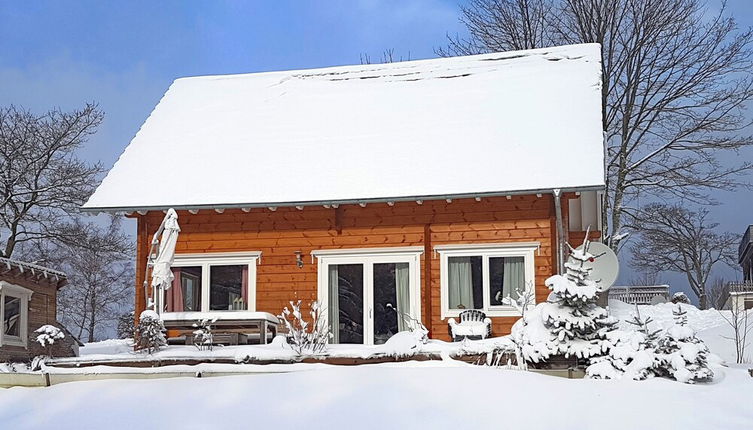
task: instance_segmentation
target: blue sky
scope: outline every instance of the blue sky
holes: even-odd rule
[[[277,0],[273,1],[138,1],[116,2],[90,1],[9,1],[0,3],[0,105],[18,104],[39,112],[54,107],[70,109],[82,106],[86,101],[97,101],[106,114],[105,122],[87,147],[84,156],[111,166],[174,79],[183,76],[248,72],[316,67],[357,63],[361,54],[366,53],[377,60],[385,49],[393,48],[398,56],[417,58],[435,57],[434,48],[445,45],[445,34],[465,33],[458,21],[460,0],[359,0],[299,1]],[[724,229],[739,233],[753,220],[753,191],[717,194],[722,205],[712,208],[712,213]],[[742,27],[753,26],[753,3],[749,0],[729,0],[728,5]],[[684,282],[681,277],[665,276],[679,287]],[[748,150],[738,156],[752,158],[753,151]],[[627,282],[630,274],[626,270],[622,280]]]

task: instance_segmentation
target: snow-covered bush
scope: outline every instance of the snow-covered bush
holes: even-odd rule
[[[165,336],[165,328],[163,323],[158,314],[152,310],[145,310],[140,315],[139,322],[136,329],[135,337],[136,349],[143,351],[149,354],[157,351],[167,344]]]
[[[695,333],[687,324],[687,312],[678,304],[678,309],[673,313],[675,318],[675,325],[671,327],[659,338],[656,350],[657,356],[661,363],[657,370],[658,376],[669,376],[681,382],[692,383],[710,381],[713,377],[713,372],[708,366],[708,360],[709,350],[703,341],[696,337]]]
[[[52,346],[57,341],[65,338],[64,332],[59,328],[55,326],[51,325],[44,325],[35,330],[36,335],[35,339],[40,345],[46,349],[47,355],[48,357],[52,355],[51,350]]]
[[[664,331],[651,331],[648,326],[651,321],[650,317],[642,320],[637,312],[633,321],[628,321],[638,326],[637,331],[614,331],[607,334],[614,344],[607,356],[596,359],[585,371],[589,377],[599,379],[632,379],[639,380],[655,376],[671,378],[681,382],[691,383],[708,381],[713,378],[713,373],[706,362],[710,351],[687,324],[686,312],[678,304],[678,309],[674,311],[675,325]]]
[[[534,298],[533,286],[529,284],[529,288],[524,287],[516,289],[517,296],[514,300],[511,296],[503,297],[502,302],[507,305],[512,306],[521,314],[521,326],[512,334],[512,338],[515,345],[515,356],[517,368],[521,370],[527,370],[527,361],[524,357],[522,347],[526,342],[523,336],[525,335],[527,323],[526,318],[526,312],[534,303]],[[501,364],[501,360],[506,357],[507,353],[506,349],[495,349],[487,355],[487,364],[497,367]],[[508,360],[507,367],[512,367]]]
[[[599,257],[588,252],[589,242],[586,238],[583,248],[577,250],[570,247],[570,260],[565,264],[566,274],[549,277],[544,283],[552,292],[548,301],[537,305],[513,326],[512,335],[519,346],[525,361],[537,363],[545,362],[552,357],[574,357],[587,360],[606,354],[612,345],[612,341],[606,334],[612,330],[617,321],[609,316],[606,310],[596,303],[600,291],[598,281],[590,278],[591,268],[584,265]]]
[[[413,333],[413,337],[419,340],[421,344],[425,344],[429,341],[428,334],[428,330],[421,321],[415,318],[409,314],[404,312],[400,311],[390,303],[385,306],[395,311],[398,317],[402,319],[409,332]]]
[[[286,327],[288,343],[295,353],[300,356],[306,354],[315,354],[322,353],[326,350],[329,339],[331,336],[329,327],[322,318],[322,309],[318,301],[312,302],[310,314],[312,318],[311,324],[303,318],[300,308],[301,306],[301,299],[295,302],[290,301],[290,309],[286,306],[278,317],[281,323]]]
[[[636,331],[626,331],[614,330],[607,333],[606,337],[612,345],[607,355],[593,359],[591,365],[587,367],[586,372],[587,376],[594,379],[627,379],[642,380],[654,375],[658,362],[655,351],[660,330],[653,331],[648,327],[652,321],[650,317],[641,318],[637,304],[635,311],[628,323],[636,326]]]
[[[218,320],[215,318],[213,319],[202,319],[198,322],[191,325],[197,329],[193,331],[193,343],[200,351],[205,350],[211,351],[213,348],[213,336],[212,325]]]
[[[690,304],[691,302],[687,295],[683,292],[677,292],[672,295],[671,302],[674,304]]]

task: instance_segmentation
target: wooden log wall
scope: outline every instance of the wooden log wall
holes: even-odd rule
[[[288,301],[297,298],[307,302],[317,299],[317,264],[312,264],[309,255],[312,250],[343,248],[425,246],[425,251],[421,258],[422,317],[433,337],[448,340],[447,323],[440,318],[439,257],[432,252],[435,245],[539,241],[541,247],[535,258],[535,280],[537,301],[545,300],[549,292],[543,282],[556,271],[554,245],[556,236],[553,196],[545,194],[540,197],[534,195],[475,199],[425,201],[420,205],[415,202],[373,203],[366,206],[344,205],[334,208],[308,206],[301,210],[291,207],[281,207],[274,211],[264,208],[255,208],[247,212],[237,209],[227,209],[221,214],[211,210],[202,210],[196,214],[179,210],[180,233],[176,253],[196,253],[262,251],[261,263],[257,268],[256,291],[256,310],[278,314]],[[151,236],[158,227],[164,215],[160,210],[138,216],[138,254],[136,296],[138,312],[144,308],[142,281],[145,261]],[[515,317],[493,318],[493,335],[501,335],[509,333]],[[295,251],[302,251],[304,258],[303,269],[296,266]],[[567,209],[566,198],[562,206]]]

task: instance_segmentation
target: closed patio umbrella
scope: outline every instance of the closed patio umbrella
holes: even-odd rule
[[[149,265],[152,267],[151,280],[151,286],[153,290],[155,309],[160,314],[162,310],[162,291],[171,287],[174,277],[171,268],[174,260],[176,243],[180,230],[177,213],[171,207],[168,211],[160,226],[154,236],[152,242],[153,249],[158,244],[158,248],[155,258],[151,258],[154,254],[150,251],[150,259]]]

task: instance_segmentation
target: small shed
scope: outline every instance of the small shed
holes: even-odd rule
[[[54,325],[66,331],[56,319],[58,289],[66,285],[68,279],[64,273],[34,264],[0,257],[0,319],[2,326],[0,333],[0,362],[11,361],[26,361],[38,355],[47,354],[46,350],[35,341],[35,330],[44,325]],[[75,356],[77,351],[77,340],[67,333],[65,338],[54,345],[51,351],[53,356]]]

